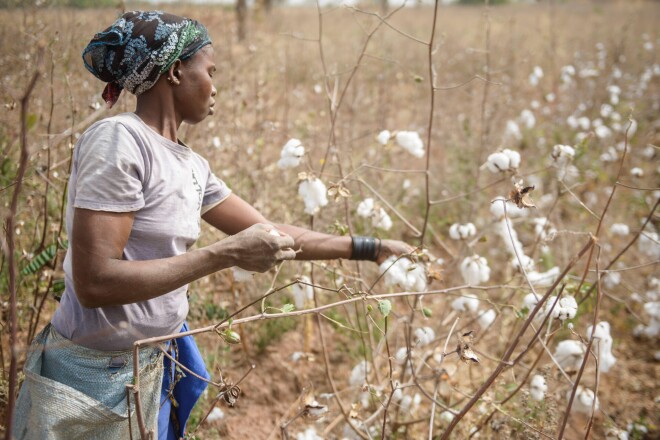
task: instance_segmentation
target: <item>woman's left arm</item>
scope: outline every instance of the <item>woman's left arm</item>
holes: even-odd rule
[[[233,235],[257,223],[270,223],[279,231],[290,235],[295,240],[295,249],[299,251],[296,258],[300,260],[327,260],[341,258],[350,259],[352,251],[352,241],[350,236],[338,236],[309,230],[301,227],[285,224],[278,224],[269,221],[255,208],[235,194],[231,194],[228,198],[205,213],[202,217],[205,221],[228,235]],[[380,263],[390,256],[403,254],[412,252],[415,248],[401,241],[383,239],[381,245],[381,251],[376,262]]]

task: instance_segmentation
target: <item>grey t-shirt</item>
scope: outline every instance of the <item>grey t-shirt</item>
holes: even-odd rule
[[[133,113],[125,113],[95,123],[82,135],[76,145],[69,184],[66,226],[71,242],[74,208],[118,212],[135,212],[134,223],[122,257],[126,260],[146,260],[164,258],[183,254],[193,245],[199,236],[201,214],[230,195],[230,189],[212,174],[207,161],[186,146],[172,141],[158,134]],[[188,312],[187,285],[153,299],[125,305],[86,309],[78,302],[73,283],[70,250],[64,260],[65,288],[60,305],[52,319],[55,329],[64,336],[83,346],[106,351],[130,349],[135,340],[178,332]]]

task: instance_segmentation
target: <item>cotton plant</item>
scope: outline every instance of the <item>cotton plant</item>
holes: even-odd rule
[[[600,371],[604,373],[608,372],[612,366],[617,362],[612,352],[612,348],[613,340],[610,333],[610,324],[604,320],[596,324],[596,331],[593,330],[593,326],[589,326],[587,330],[587,337],[591,339],[593,333],[595,352],[599,361],[598,366]]]
[[[384,281],[387,286],[398,286],[408,291],[414,291],[419,292],[426,291],[427,285],[427,275],[426,270],[423,264],[419,262],[414,262],[405,257],[399,258],[395,256],[389,256],[379,267],[380,274],[384,274]]]
[[[489,171],[493,173],[508,172],[517,170],[520,165],[521,157],[517,151],[508,149],[501,150],[503,151],[493,153],[489,155],[485,164]]]
[[[490,268],[486,259],[475,254],[464,259],[460,265],[460,272],[466,284],[473,286],[479,285],[488,281],[490,277]]]
[[[395,139],[398,145],[414,156],[420,158],[424,156],[425,152],[423,142],[420,137],[418,133],[414,131],[398,131],[395,136]]]
[[[293,168],[297,167],[300,163],[305,153],[305,149],[300,140],[298,139],[292,138],[284,145],[282,149],[280,154],[280,158],[277,164],[280,169],[284,169]]]
[[[467,223],[465,224],[453,223],[449,229],[449,235],[451,239],[456,240],[464,240],[468,238],[476,235],[476,229],[473,223]]]
[[[533,376],[530,382],[530,395],[533,400],[540,401],[544,400],[545,394],[548,389],[545,379],[542,375],[536,375]]]
[[[305,207],[304,212],[310,215],[317,215],[321,208],[328,204],[327,193],[327,189],[324,183],[320,179],[306,173],[302,173],[298,191],[299,196],[303,199]]]
[[[544,305],[544,315],[550,315],[551,318],[561,320],[559,321],[564,321],[568,319],[573,319],[576,315],[578,307],[576,299],[573,296],[567,295],[559,299],[557,302],[557,296],[550,296]]]
[[[358,204],[357,211],[358,216],[371,219],[373,227],[384,230],[390,230],[393,224],[391,218],[383,208],[375,204],[373,198],[367,198]]]

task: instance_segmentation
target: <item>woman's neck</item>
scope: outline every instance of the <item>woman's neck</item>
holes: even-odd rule
[[[164,137],[178,143],[178,132],[181,122],[177,116],[174,107],[170,94],[166,93],[160,89],[158,82],[153,88],[142,94],[137,97],[137,103],[135,112],[142,120],[142,121]]]

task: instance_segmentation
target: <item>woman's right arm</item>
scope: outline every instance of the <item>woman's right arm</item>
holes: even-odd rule
[[[75,208],[71,245],[74,286],[79,302],[85,307],[90,308],[133,303],[157,297],[213,272],[233,266],[237,266],[250,271],[264,272],[280,261],[295,258],[294,241],[290,236],[275,236],[269,233],[273,226],[265,224],[258,224],[203,248],[196,249],[177,256],[153,260],[135,261],[122,260],[122,254],[128,240],[133,223],[134,212],[119,213]]]

